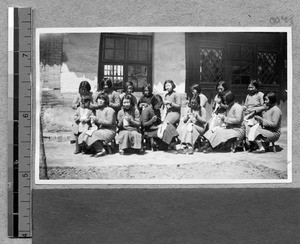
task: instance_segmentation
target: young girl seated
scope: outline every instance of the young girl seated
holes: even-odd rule
[[[163,104],[163,98],[159,95],[154,95],[151,100],[151,104],[144,109],[141,116],[143,131],[144,129],[144,137],[149,138],[151,142],[153,150],[167,150],[172,141],[173,143],[178,135],[178,133],[173,125],[169,124],[163,124],[161,120],[160,108],[161,108]]]
[[[175,83],[171,80],[166,80],[164,83],[164,89],[167,93],[165,95],[164,101],[165,111],[165,115],[162,116],[165,123],[170,124],[176,126],[180,119],[181,101],[180,95],[174,90],[176,87]]]
[[[80,106],[81,98],[83,95],[87,95],[91,97],[91,101],[92,103],[93,93],[91,91],[91,86],[88,81],[82,81],[79,86],[79,88],[78,92],[75,97],[72,104],[72,108],[75,110]]]
[[[274,142],[278,140],[281,134],[281,125],[282,113],[280,109],[276,105],[277,101],[277,97],[274,92],[268,92],[264,97],[265,104],[266,108],[262,116],[256,115],[254,117],[255,121],[255,125],[252,127],[247,135],[247,138],[251,145],[250,151],[258,153],[264,153],[266,144],[270,142]]]
[[[130,81],[129,81],[125,83],[124,92],[124,93],[120,95],[121,99],[123,99],[125,95],[131,95],[133,99],[133,103],[136,108],[137,106],[137,100],[135,96],[133,94],[134,90],[134,86],[132,82]]]
[[[100,94],[105,94],[108,96],[109,100],[108,106],[114,109],[116,113],[120,110],[121,106],[120,96],[118,92],[114,91],[112,87],[113,85],[112,80],[108,78],[103,78],[100,84],[99,85],[99,91],[97,91],[94,95],[94,100],[96,101]],[[94,105],[93,103],[93,108],[98,109],[99,107],[99,106],[96,102]]]
[[[143,86],[142,91],[143,95],[140,98],[138,103],[138,107],[140,112],[151,104],[151,99],[153,98],[152,87],[150,84],[147,84]]]
[[[182,148],[184,153],[193,154],[194,152],[194,147],[195,143],[199,137],[200,136],[204,134],[206,125],[206,112],[205,108],[200,106],[200,98],[198,94],[191,99],[191,100],[189,104],[189,107],[181,119],[180,123],[177,129],[179,136],[178,138],[181,142]]]
[[[263,93],[259,91],[259,83],[255,80],[251,80],[248,86],[248,94],[246,97],[245,102],[243,108],[245,116],[244,119],[244,123],[246,130],[246,140],[247,146],[250,150],[251,143],[248,140],[248,135],[251,129],[256,123],[256,119],[255,121],[254,116],[262,116],[262,112],[266,109],[266,107],[264,103],[264,95]]]
[[[208,101],[207,97],[202,93],[201,87],[197,84],[196,84],[191,87],[192,93],[193,98],[195,96],[199,96],[200,98],[200,106],[205,108]]]
[[[115,110],[109,106],[109,100],[108,95],[104,93],[99,95],[96,101],[99,107],[96,111],[96,115],[91,117],[91,121],[93,125],[90,129],[86,131],[79,136],[79,144],[83,146],[87,150],[93,151],[95,154],[92,156],[96,157],[100,157],[106,155],[106,151],[103,145],[113,141],[115,137],[116,133],[116,119]]]
[[[93,114],[93,112],[90,108],[91,97],[88,95],[83,95],[81,98],[81,105],[78,107],[74,116],[74,119],[75,123],[73,127],[72,125],[72,130],[74,137],[75,135],[75,141],[76,149],[74,153],[75,154],[77,154],[82,152],[82,148],[80,147],[78,143],[78,139],[79,135],[88,130],[91,125],[91,117]]]
[[[263,93],[259,91],[259,83],[255,80],[251,80],[248,86],[248,94],[246,97],[243,109],[245,113],[245,118],[243,119],[250,119],[254,117],[254,115],[261,115],[261,112],[265,109],[264,100],[264,95]]]
[[[117,137],[116,135],[116,140],[119,145],[119,153],[124,156],[124,149],[134,149],[140,153],[143,153],[142,142],[142,136],[140,132],[140,114],[138,110],[134,105],[134,98],[131,94],[126,94],[122,100],[122,109],[118,113],[117,120],[118,118],[118,125],[119,131]]]
[[[91,100],[91,104],[93,101],[93,93],[89,90],[91,90],[91,86],[88,81],[82,81],[79,86],[78,92],[72,103],[72,107],[75,111],[79,106],[80,108],[81,102],[81,98],[83,95],[88,96],[90,96]],[[70,144],[76,143],[77,139],[74,134],[75,133],[71,133]],[[78,126],[78,124],[76,123],[71,126],[74,127]],[[78,130],[78,129],[79,128],[75,129]]]
[[[225,125],[218,115],[220,115],[225,114],[226,110],[226,106],[222,103],[222,97],[224,94],[224,93],[228,91],[228,88],[225,81],[219,81],[216,86],[216,89],[217,93],[215,97],[213,102],[212,109],[213,110],[211,118],[208,123],[209,127],[208,125],[209,130],[215,130],[215,128],[222,127],[226,126]]]
[[[227,91],[223,94],[222,99],[223,107],[226,109],[224,114],[217,114],[218,117],[225,126],[219,126],[212,130],[210,129],[203,135],[207,140],[205,144],[200,150],[207,153],[218,147],[227,143],[231,141],[232,142],[231,149],[233,153],[235,149],[234,144],[238,141],[242,140],[245,135],[243,121],[243,111],[242,106],[238,104],[235,100],[235,96],[231,91]]]

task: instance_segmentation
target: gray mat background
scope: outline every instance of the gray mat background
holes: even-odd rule
[[[102,243],[135,243],[175,243],[198,243],[202,240],[209,243],[252,243],[281,241],[289,237],[294,239],[291,243],[300,243],[300,238],[293,231],[299,227],[299,214],[300,210],[299,197],[300,178],[299,153],[299,106],[293,106],[293,184],[248,185],[150,186],[126,186],[127,190],[122,186],[34,186],[33,199],[34,220],[34,243],[82,243]],[[127,0],[103,1],[50,0],[30,1],[2,0],[0,4],[0,98],[1,102],[0,131],[1,138],[0,143],[0,243],[31,243],[32,239],[7,239],[7,126],[7,13],[7,7],[33,7],[33,27],[93,27],[116,26],[287,26],[292,26],[293,44],[293,105],[299,105],[300,49],[300,3],[295,0],[286,0],[218,1],[214,0],[208,1],[192,0],[188,1],[164,0]],[[293,22],[281,21],[275,25],[270,22],[271,18],[294,15]],[[71,204],[73,212],[66,211]],[[260,222],[262,227],[260,232],[257,226]],[[235,239],[231,236],[235,233],[239,233]],[[95,239],[105,235],[105,239]],[[99,224],[102,228],[93,228]],[[68,188],[82,188],[77,190]]]

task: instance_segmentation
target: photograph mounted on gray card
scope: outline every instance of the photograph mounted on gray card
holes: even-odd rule
[[[36,84],[35,173],[35,184],[229,184],[252,183],[292,183],[291,136],[292,110],[292,59],[291,28],[287,27],[222,27],[106,27],[102,28],[44,28],[36,30]]]

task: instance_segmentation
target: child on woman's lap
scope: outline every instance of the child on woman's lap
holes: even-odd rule
[[[78,107],[76,112],[74,116],[75,125],[72,127],[72,131],[75,138],[76,149],[74,153],[75,154],[81,153],[82,151],[81,147],[78,144],[78,136],[82,133],[88,130],[91,126],[91,117],[93,113],[94,112],[90,109],[91,97],[88,95],[83,95],[81,98],[81,105]]]

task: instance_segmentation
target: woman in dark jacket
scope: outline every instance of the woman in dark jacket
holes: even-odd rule
[[[171,142],[174,142],[174,139],[179,135],[175,128],[172,124],[162,123],[161,118],[160,109],[163,104],[163,98],[159,95],[154,95],[151,100],[151,104],[142,111],[142,117],[141,115],[142,124],[144,132],[144,136],[150,138],[154,149],[167,150]]]

